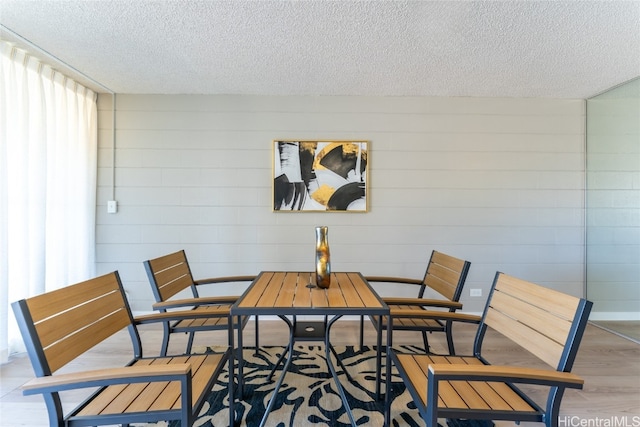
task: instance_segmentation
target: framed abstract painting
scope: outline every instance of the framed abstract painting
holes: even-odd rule
[[[369,141],[321,141],[275,140],[273,144],[273,211],[303,211],[318,212],[322,211],[333,212],[368,212],[368,163]]]

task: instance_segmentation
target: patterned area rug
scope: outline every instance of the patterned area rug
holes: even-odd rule
[[[312,424],[320,426],[349,426],[350,422],[327,366],[324,346],[297,345],[294,349],[294,357],[278,395],[277,400],[267,420],[266,426],[281,427],[292,427]],[[384,401],[375,401],[375,350],[367,345],[363,348],[349,346],[334,348],[354,380],[350,382],[333,359],[357,424],[364,426],[382,426],[384,422]],[[267,377],[282,351],[283,347],[264,347],[256,355],[253,349],[245,349],[245,397],[243,401],[236,401],[236,413],[242,417],[241,426],[258,426],[283,368],[281,365],[270,382]],[[200,427],[225,426],[229,424],[228,395],[227,391],[228,373],[226,369],[220,377],[194,425]],[[394,375],[392,379],[392,426],[425,426],[399,376]],[[179,423],[161,423],[154,426],[178,427]],[[401,351],[412,352],[421,349],[402,346]],[[384,393],[384,381],[381,389]]]
[[[294,427],[310,425],[337,427],[346,427],[351,425],[332,377],[328,370],[324,346],[308,346],[300,345],[294,347],[294,356],[273,408],[267,419],[266,427]],[[334,348],[354,381],[349,381],[339,365],[333,360],[351,407],[357,426],[382,426],[384,422],[384,401],[375,401],[375,348],[346,346]],[[236,401],[236,413],[241,419],[240,427],[251,427],[258,426],[275,388],[275,384],[282,373],[282,365],[276,371],[271,381],[267,378],[274,364],[284,349],[283,347],[263,347],[256,355],[253,349],[244,350],[245,376],[244,401]],[[193,426],[198,427],[229,426],[228,394],[228,370],[224,369]],[[424,427],[425,424],[397,372],[392,369],[392,388],[391,425],[395,427]],[[493,421],[457,420],[442,420],[438,427],[494,427]],[[179,422],[133,425],[144,427],[179,427]],[[423,353],[421,347],[405,346],[393,346],[400,351]],[[198,352],[216,351],[209,348]],[[381,391],[384,392],[384,378]]]

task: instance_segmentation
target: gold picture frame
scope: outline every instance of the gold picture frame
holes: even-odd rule
[[[282,212],[368,212],[368,201],[369,141],[341,140],[273,140],[272,165],[273,211]]]

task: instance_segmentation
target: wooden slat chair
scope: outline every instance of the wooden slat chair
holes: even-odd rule
[[[174,309],[191,309],[202,315],[200,318],[164,323],[164,336],[160,355],[166,355],[171,334],[176,333],[189,333],[186,350],[187,354],[191,353],[195,333],[199,331],[228,330],[229,322],[229,307],[240,297],[236,295],[232,296],[202,297],[199,294],[198,287],[235,282],[252,282],[256,276],[238,276],[218,277],[194,280],[184,249],[176,252],[143,262],[156,302],[152,307],[161,312],[167,312]],[[177,294],[188,289],[192,292],[192,298],[171,299]],[[259,336],[258,319],[256,319],[256,350],[259,345]],[[245,317],[241,325],[243,329],[249,317]],[[239,333],[239,344],[241,344],[241,333]]]
[[[417,298],[382,297],[389,307],[396,312],[397,316],[394,320],[393,330],[416,331],[422,334],[425,351],[430,352],[427,334],[434,332],[444,332],[446,336],[449,354],[455,354],[455,349],[451,325],[446,319],[417,317],[412,315],[417,310],[429,310],[438,309],[453,312],[463,307],[459,301],[471,263],[437,251],[432,251],[426,271],[422,280],[409,278],[376,276],[366,276],[368,283],[383,282],[418,287]],[[381,347],[380,336],[380,330],[386,330],[387,319],[371,318],[372,323],[378,332],[378,347]],[[437,292],[442,298],[423,298],[427,289]],[[363,346],[363,320],[361,317],[360,334],[360,345]]]
[[[22,386],[24,395],[42,394],[48,410],[50,426],[88,426],[138,423],[179,420],[182,426],[191,426],[203,405],[214,383],[225,365],[229,353],[192,355],[179,357],[143,357],[141,342],[137,326],[144,323],[163,322],[171,316],[176,318],[194,316],[191,311],[155,314],[133,318],[118,273],[114,272],[90,280],[16,302],[12,304],[36,377]],[[133,358],[125,367],[56,374],[58,370],[96,345],[127,327],[133,343]],[[65,414],[59,393],[68,390],[96,387],[95,391],[87,390],[88,397],[82,404]]]
[[[588,319],[592,303],[584,299],[571,296],[498,272],[495,277],[482,318],[460,313],[444,313],[444,317],[452,320],[479,323],[472,356],[446,356],[401,354],[392,350],[391,357],[428,427],[437,427],[438,418],[454,419],[501,420],[521,422],[543,422],[549,427],[557,427],[561,400],[566,388],[582,389],[583,380],[571,371]],[[492,365],[482,355],[485,334],[489,327],[508,338],[553,368],[547,369],[513,365],[505,366]],[[545,405],[539,405],[515,384],[535,384],[549,387]]]

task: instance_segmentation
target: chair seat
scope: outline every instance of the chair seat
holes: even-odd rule
[[[398,286],[397,290],[382,298],[391,309],[393,314],[393,330],[414,331],[421,333],[425,351],[431,352],[428,340],[429,333],[434,332],[445,333],[449,354],[455,354],[455,346],[449,322],[427,316],[417,315],[420,311],[426,310],[430,312],[444,310],[452,313],[463,306],[459,301],[471,262],[467,261],[433,250],[431,254],[423,280],[405,277],[383,276],[365,276],[370,283],[388,283]],[[386,317],[380,325],[379,318],[372,318],[372,322],[378,333],[378,346],[381,346],[381,333],[389,323]],[[364,337],[363,316],[361,316],[360,335],[360,344],[363,345]],[[413,297],[402,296],[404,291],[414,288],[417,294]],[[413,310],[403,316],[401,310]]]
[[[437,320],[433,319],[402,318],[401,318],[393,318],[393,328],[399,330],[423,330],[428,332],[431,331],[445,331],[445,325]],[[390,309],[399,311],[406,310],[416,310],[425,309],[421,306],[407,305],[389,305]],[[385,315],[382,320],[383,329],[385,329],[387,324],[387,318]],[[374,324],[376,323],[373,318]]]
[[[441,384],[439,388],[439,407],[453,410],[458,413],[465,410],[493,412],[498,411],[539,414],[538,410],[532,406],[511,387],[507,383],[501,382],[467,381],[448,381],[445,385]],[[426,406],[426,400],[428,382],[427,378],[428,366],[432,364],[471,364],[482,365],[481,361],[474,357],[401,354],[397,354],[397,358],[408,374],[408,379],[411,383],[413,389],[419,397],[423,406]]]
[[[187,331],[196,329],[201,331],[208,330],[214,330],[227,329],[229,320],[228,315],[228,311],[231,305],[227,304],[223,304],[219,305],[213,305],[199,306],[193,309],[194,312],[201,313],[207,313],[215,316],[217,311],[223,312],[227,309],[227,314],[224,314],[219,317],[199,318],[181,320],[171,325],[174,332],[179,332],[183,330]],[[247,319],[243,318],[242,324],[244,325]]]
[[[127,414],[146,413],[151,420],[150,412],[157,412],[180,409],[181,404],[180,399],[181,393],[180,384],[176,382],[150,383],[143,382],[124,385],[114,385],[105,387],[84,407],[71,417],[88,417]],[[201,399],[206,397],[212,376],[220,369],[224,354],[206,354],[189,356],[141,359],[135,362],[134,365],[190,363],[192,368],[192,395],[194,399]]]
[[[234,291],[233,296],[224,295],[225,291],[220,290],[220,286],[238,283],[247,283],[256,279],[253,275],[214,277],[196,280],[193,277],[184,250],[180,250],[157,258],[143,261],[156,302],[155,308],[162,311],[168,307],[186,309],[187,305],[202,317],[211,314],[212,319],[200,319],[184,320],[165,324],[163,341],[160,354],[164,356],[167,354],[171,333],[188,333],[189,337],[186,346],[186,354],[191,353],[195,333],[199,331],[207,331],[227,329],[229,324],[229,307],[238,299]],[[218,289],[214,296],[206,297],[200,297],[198,288],[213,290]],[[259,348],[259,341],[258,316],[256,316],[255,328],[255,349]],[[240,323],[243,329],[249,317],[244,317]],[[227,304],[215,305],[214,300]],[[219,310],[226,310],[226,314],[215,312]],[[188,290],[192,293],[192,297],[187,297]],[[237,340],[241,343],[241,333]]]

